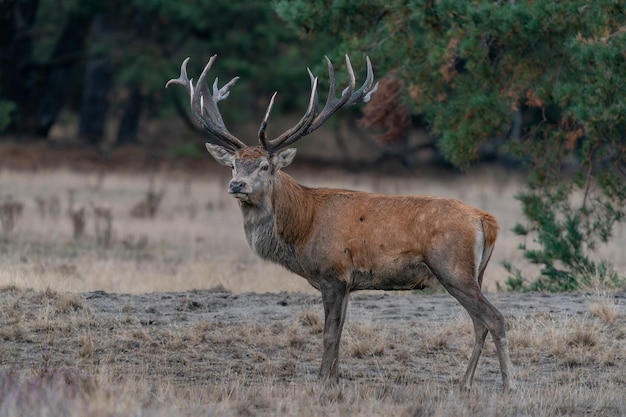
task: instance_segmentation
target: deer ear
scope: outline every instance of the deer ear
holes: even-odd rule
[[[204,143],[208,151],[213,157],[215,160],[221,164],[233,168],[234,154],[225,148],[221,146],[209,143]]]
[[[271,155],[271,159],[277,171],[278,170],[291,164],[295,156],[296,152],[296,148],[288,148],[277,152],[279,153]]]

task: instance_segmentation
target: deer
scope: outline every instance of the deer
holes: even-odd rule
[[[318,78],[308,69],[311,91],[306,112],[294,126],[271,140],[266,135],[268,120],[277,92],[272,95],[258,132],[259,145],[247,145],[228,130],[217,106],[218,102],[227,98],[238,76],[219,88],[217,77],[210,92],[206,78],[217,56],[213,54],[195,84],[187,75],[188,58],[183,61],[179,77],[168,81],[165,88],[175,83],[183,86],[189,96],[191,113],[196,122],[209,134],[205,148],[217,162],[232,169],[232,178],[228,185],[228,193],[237,199],[243,218],[245,236],[250,247],[261,258],[278,264],[305,279],[320,292],[324,311],[323,350],[318,379],[332,383],[338,383],[339,346],[350,293],[361,290],[413,290],[426,288],[437,282],[467,310],[473,323],[475,339],[469,362],[461,382],[461,389],[470,389],[487,334],[491,333],[497,352],[504,390],[512,390],[514,385],[503,314],[487,300],[481,290],[484,273],[493,251],[498,231],[498,221],[490,214],[454,199],[421,195],[397,196],[328,188],[312,188],[300,184],[282,170],[294,161],[296,149],[289,146],[317,129],[340,109],[368,101],[377,89],[370,59],[366,57],[367,74],[363,85],[355,90],[355,74],[347,54],[345,60],[349,81],[338,98],[333,63],[326,57],[329,79],[328,95],[322,110],[318,109]]]

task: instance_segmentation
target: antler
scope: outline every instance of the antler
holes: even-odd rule
[[[328,57],[325,57],[328,66],[329,78],[329,90],[327,100],[322,110],[317,114],[318,97],[317,92],[317,78],[307,68],[311,81],[311,94],[308,107],[304,115],[296,125],[273,140],[267,140],[265,132],[269,115],[271,111],[276,93],[272,97],[259,131],[259,141],[270,154],[288,146],[317,129],[340,108],[345,107],[361,102],[368,102],[378,87],[378,82],[372,87],[374,75],[369,57],[366,58],[367,64],[367,74],[365,83],[355,92],[355,76],[348,55],[346,55],[346,62],[349,78],[349,85],[343,90],[340,98],[336,98],[336,82],[332,64]]]
[[[218,88],[218,79],[216,78],[213,84],[213,95],[210,94],[206,82],[206,77],[217,55],[213,55],[202,72],[194,89],[193,79],[190,80],[187,75],[187,64],[190,58],[186,58],[181,65],[181,72],[178,78],[169,80],[166,84],[166,88],[171,84],[179,84],[183,86],[189,94],[190,98],[191,111],[196,121],[205,129],[214,136],[213,140],[209,140],[210,142],[227,148],[232,151],[243,148],[247,146],[241,141],[229,132],[225,126],[217,105],[219,101],[227,98],[230,92],[229,90],[237,81],[240,77],[235,77],[221,88]]]

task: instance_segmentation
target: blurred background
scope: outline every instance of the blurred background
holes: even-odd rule
[[[383,134],[371,136],[360,130],[357,122],[363,116],[360,109],[339,113],[326,127],[333,140],[326,146],[311,147],[312,157],[354,168],[367,162],[383,162],[391,158],[393,164],[413,168],[420,157],[447,164],[419,111],[410,112],[407,91],[397,73],[399,67],[406,67],[414,57],[394,54],[393,61],[385,52],[389,45],[354,44],[354,38],[396,6],[399,13],[405,5],[390,5],[376,11],[374,2],[357,7],[335,2],[318,2],[312,9],[304,2],[234,1],[185,1],[154,0],[81,2],[74,0],[3,0],[1,17],[0,128],[5,141],[19,143],[46,142],[52,145],[80,145],[108,152],[125,145],[149,146],[159,145],[161,151],[195,155],[202,150],[202,139],[188,113],[188,102],[181,88],[164,89],[165,81],[178,75],[181,60],[190,56],[189,73],[198,74],[212,54],[220,56],[209,75],[226,82],[234,76],[241,77],[227,102],[221,104],[221,111],[230,129],[249,143],[256,143],[256,132],[270,97],[275,90],[279,92],[270,128],[278,132],[296,122],[305,109],[310,89],[306,68],[310,67],[320,78],[321,95],[327,87],[324,56],[328,55],[337,67],[339,83],[346,82],[343,54],[350,53],[359,81],[365,76],[365,54],[372,54],[377,78],[382,80],[379,97],[364,123],[369,128],[380,127]],[[481,158],[493,158],[499,142],[493,140],[490,145],[481,147]],[[288,15],[298,10],[311,19],[316,30]],[[357,24],[341,23],[356,16],[355,11],[364,11]]]
[[[605,0],[594,2],[479,1],[475,2],[390,0],[342,1],[110,0],[0,0],[0,189],[4,251],[20,259],[32,259],[13,252],[16,239],[30,247],[36,239],[22,219],[47,213],[44,202],[55,196],[68,225],[63,233],[72,244],[85,243],[71,215],[83,208],[101,226],[93,231],[95,246],[141,245],[164,241],[146,234],[152,228],[123,234],[122,218],[132,219],[132,196],[148,205],[171,199],[170,209],[143,217],[171,219],[180,208],[171,188],[189,197],[188,213],[194,204],[228,211],[230,202],[193,200],[194,175],[213,169],[203,149],[204,133],[191,121],[186,94],[181,88],[164,88],[167,79],[178,77],[181,61],[190,56],[189,76],[199,74],[211,55],[219,54],[209,76],[219,78],[221,86],[235,76],[241,77],[220,109],[230,131],[249,144],[256,144],[258,127],[272,93],[278,92],[268,133],[276,136],[296,123],[305,110],[310,91],[307,66],[320,78],[321,101],[328,86],[324,55],[333,61],[339,84],[346,85],[344,54],[349,53],[359,85],[365,78],[365,55],[370,56],[380,88],[370,103],[337,113],[319,132],[298,143],[300,169],[307,169],[313,183],[323,177],[329,183],[370,191],[450,195],[494,211],[501,220],[507,250],[498,257],[498,285],[515,290],[572,290],[596,281],[623,287],[624,265],[617,255],[626,208],[626,107],[626,12],[620,2]],[[132,181],[114,177],[131,171],[144,181],[125,189]],[[117,237],[106,237],[104,225],[116,218]],[[43,170],[52,182],[34,191]],[[78,179],[59,173],[56,169],[78,172]],[[177,187],[163,179],[177,176]],[[95,202],[110,184],[107,197]],[[227,172],[216,178],[226,183]]]
[[[255,124],[273,92],[279,90],[282,94],[276,105],[276,114],[298,112],[307,98],[309,85],[306,67],[321,60],[327,45],[301,39],[276,14],[268,1],[233,2],[229,1],[103,1],[85,2],[70,0],[55,1],[41,0],[25,1],[2,1],[2,59],[0,92],[2,100],[0,127],[17,141],[48,140],[109,148],[131,144],[146,144],[158,139],[160,129],[153,125],[178,119],[180,131],[195,129],[187,112],[188,101],[178,89],[165,90],[165,81],[178,75],[181,61],[188,56],[192,57],[189,69],[191,74],[199,73],[212,54],[220,56],[210,75],[226,82],[236,75],[241,77],[234,93],[222,111],[234,131],[244,133],[248,124]],[[164,138],[178,146],[181,142],[175,137]],[[175,129],[160,134],[175,135]]]

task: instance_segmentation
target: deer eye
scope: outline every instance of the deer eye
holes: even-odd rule
[[[269,165],[262,165],[261,168],[262,171],[267,171],[269,169]]]

